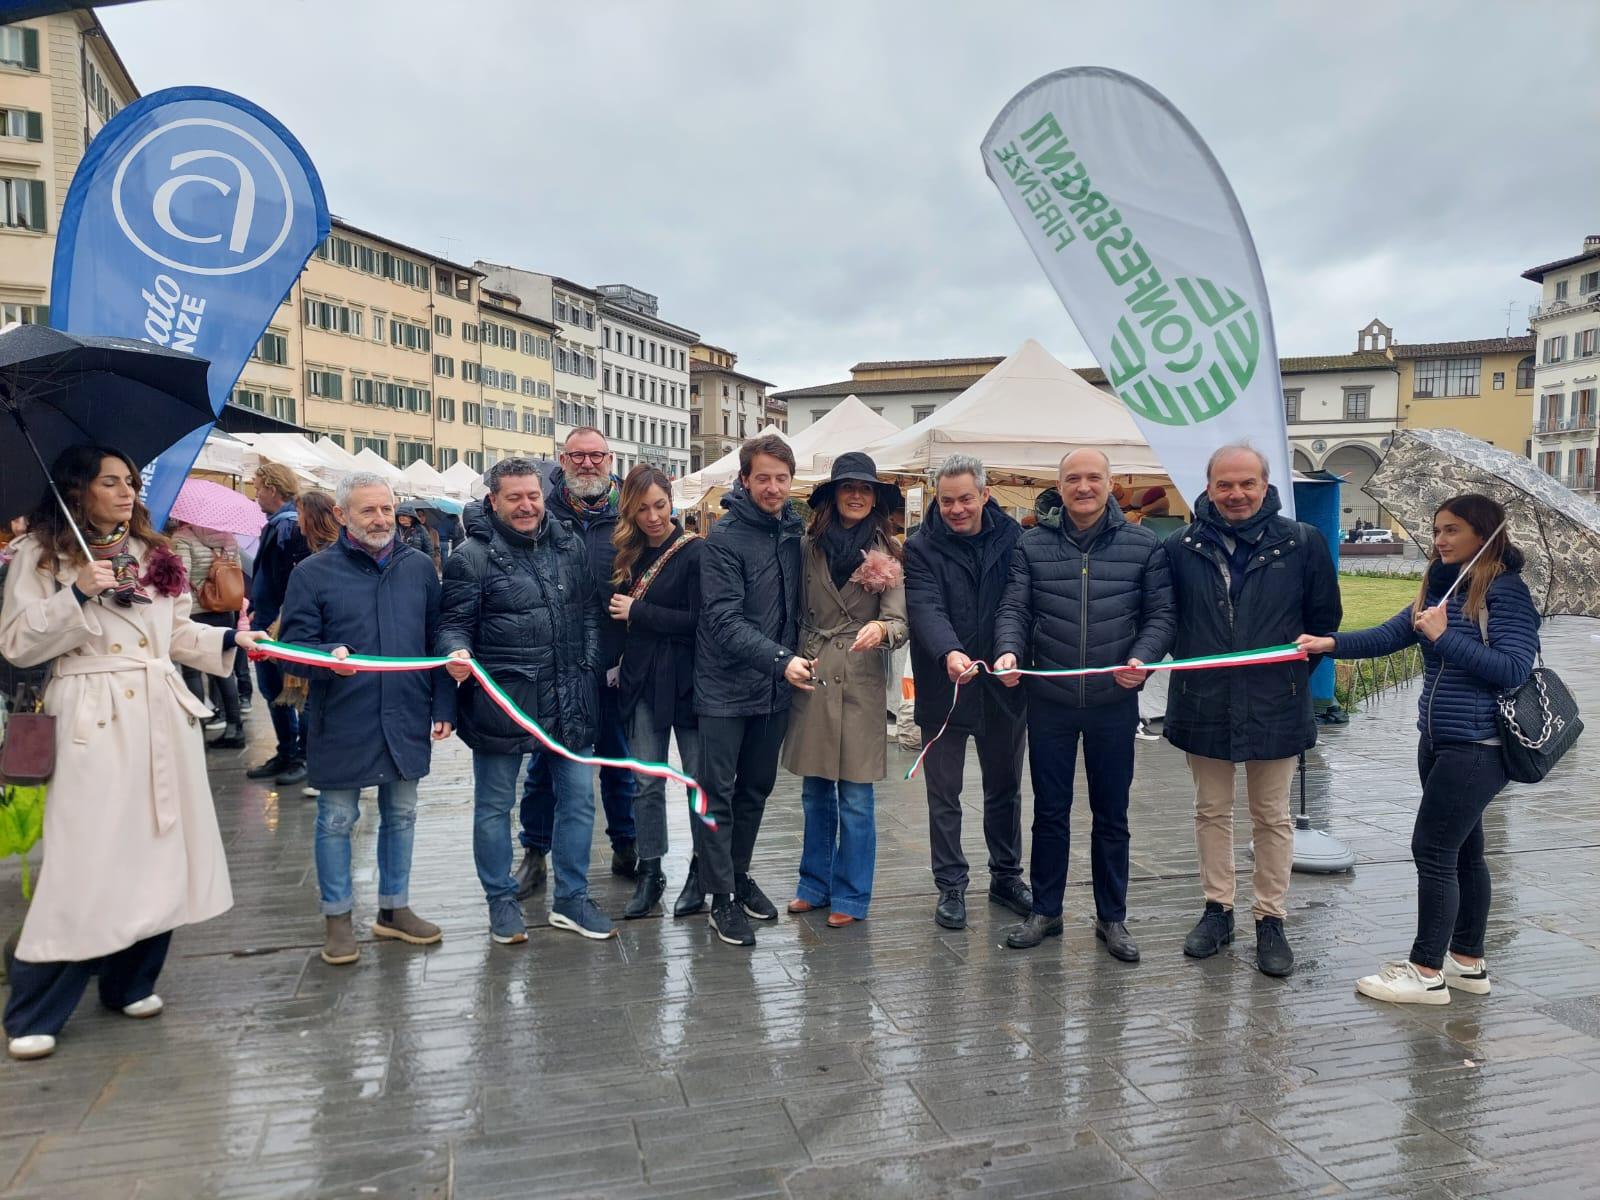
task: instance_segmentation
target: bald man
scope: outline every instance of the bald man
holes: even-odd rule
[[[1060,933],[1069,849],[1069,824],[1078,747],[1081,738],[1092,814],[1091,856],[1096,935],[1115,959],[1136,963],[1140,953],[1125,924],[1130,839],[1127,818],[1143,663],[1161,659],[1172,646],[1176,618],[1166,550],[1157,535],[1126,520],[1111,499],[1110,459],[1098,449],[1079,449],[1061,460],[1057,487],[1039,496],[1037,524],[1020,538],[997,619],[995,671],[1003,684],[1019,685],[1018,665],[1044,670],[1122,666],[1112,674],[1059,680],[1027,678],[1029,759],[1034,798],[1031,868],[1033,912],[1005,938],[1008,947],[1027,950]]]

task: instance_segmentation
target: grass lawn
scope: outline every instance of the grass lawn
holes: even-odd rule
[[[1341,573],[1339,577],[1344,616],[1341,630],[1362,629],[1379,624],[1390,617],[1415,598],[1419,580],[1404,577],[1362,576]]]

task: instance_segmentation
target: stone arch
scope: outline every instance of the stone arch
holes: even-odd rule
[[[1345,441],[1332,446],[1323,457],[1322,468],[1341,477],[1340,516],[1341,527],[1352,527],[1358,518],[1370,523],[1383,523],[1388,516],[1362,489],[1377,468],[1381,454],[1369,444],[1359,441]]]
[[[1310,456],[1303,450],[1295,446],[1292,450],[1292,470],[1302,473],[1310,473],[1316,469]]]

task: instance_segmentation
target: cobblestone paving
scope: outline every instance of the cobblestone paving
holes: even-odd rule
[[[1295,877],[1288,925],[1300,968],[1284,982],[1257,973],[1249,936],[1212,961],[1185,961],[1180,941],[1199,911],[1187,777],[1179,754],[1163,743],[1138,746],[1130,927],[1145,952],[1137,967],[1111,961],[1089,931],[1086,805],[1076,811],[1067,936],[1027,954],[1000,945],[1012,915],[985,902],[979,819],[969,808],[965,841],[975,869],[967,931],[935,927],[922,785],[891,782],[880,789],[878,890],[867,923],[834,932],[816,914],[761,927],[753,953],[716,943],[702,919],[626,922],[619,940],[593,944],[548,928],[543,894],[528,903],[529,944],[494,947],[471,863],[468,758],[452,745],[422,789],[412,900],[447,931],[443,945],[423,950],[364,939],[357,966],[322,965],[311,850],[315,803],[244,780],[269,736],[259,705],[251,720],[257,750],[212,759],[238,904],[228,916],[178,934],[161,987],[169,1007],[157,1022],[131,1022],[86,1003],[50,1061],[0,1064],[0,1196],[111,1198],[578,1195],[613,1197],[1246,1196],[1568,1197],[1600,1194],[1594,1146],[1600,1141],[1600,727],[1546,785],[1508,790],[1486,819],[1496,893],[1488,947],[1495,994],[1430,1009],[1392,1009],[1356,996],[1353,978],[1406,951],[1413,933],[1414,690],[1400,689],[1327,734],[1308,771],[1312,816],[1360,853],[1353,876]],[[769,807],[754,873],[779,904],[791,894],[800,841],[798,782],[784,778]],[[1547,624],[1546,651],[1600,725],[1600,645],[1589,622]],[[372,818],[357,833],[358,921],[370,921],[375,888]],[[619,913],[631,885],[612,876],[598,821],[592,878],[601,903]],[[22,917],[14,864],[0,870],[0,929]],[[683,813],[674,822],[668,898],[681,884],[687,840]]]

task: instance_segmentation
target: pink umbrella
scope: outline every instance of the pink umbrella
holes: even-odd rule
[[[266,516],[253,499],[214,482],[198,479],[189,479],[182,486],[170,510],[170,518],[203,529],[229,533],[242,537],[253,537],[259,534],[266,521]]]

